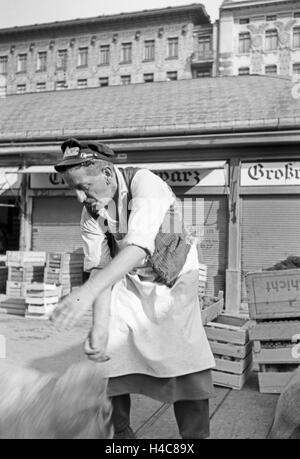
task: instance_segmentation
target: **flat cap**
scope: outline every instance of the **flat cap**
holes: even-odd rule
[[[61,145],[61,149],[63,154],[63,159],[59,163],[55,165],[55,170],[58,172],[67,167],[81,164],[91,159],[100,159],[108,161],[112,161],[114,156],[114,151],[107,145],[103,143],[93,142],[81,142],[74,138],[72,138],[67,140]]]

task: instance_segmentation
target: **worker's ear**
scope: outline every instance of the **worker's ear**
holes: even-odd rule
[[[105,166],[103,169],[103,173],[105,177],[105,181],[107,185],[110,185],[112,181],[113,175],[113,171],[111,167],[109,166]]]

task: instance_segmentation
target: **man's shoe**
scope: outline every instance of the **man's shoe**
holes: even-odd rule
[[[126,427],[126,428],[119,432],[115,432],[114,438],[115,440],[128,439],[137,439],[136,435],[135,434],[131,428],[132,427]]]

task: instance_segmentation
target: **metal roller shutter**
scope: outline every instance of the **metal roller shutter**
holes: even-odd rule
[[[58,252],[72,252],[82,250],[82,243],[80,235],[80,229],[79,225],[80,221],[82,206],[74,197],[42,197],[33,199],[32,236],[32,249],[37,251]]]
[[[220,290],[225,291],[225,277],[227,262],[227,240],[228,218],[228,209],[226,197],[215,196],[197,197],[190,198],[182,197],[183,205],[183,213],[185,225],[193,234],[198,236],[200,243],[198,246],[199,260],[208,266],[208,278],[207,293],[211,295],[217,295]]]
[[[296,255],[300,256],[300,196],[294,195],[287,196],[253,196],[244,198],[242,206],[242,301],[247,302],[244,277],[247,272],[255,271],[270,267],[276,263],[285,259],[290,255]]]

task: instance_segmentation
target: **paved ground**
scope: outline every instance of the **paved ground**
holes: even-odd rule
[[[59,333],[47,322],[19,318],[0,314],[0,333],[6,337],[7,359],[20,365],[32,367],[43,372],[52,372],[63,373],[71,363],[83,360],[82,343],[89,329],[90,319],[86,317],[70,332]],[[236,391],[223,388],[216,388],[216,397],[211,402],[211,439],[262,439],[266,438],[270,429],[277,400],[277,395],[259,395],[256,376],[254,373],[245,388],[241,391]],[[174,418],[172,407],[141,396],[133,396],[132,417],[132,425],[139,438],[152,439],[180,439]]]

